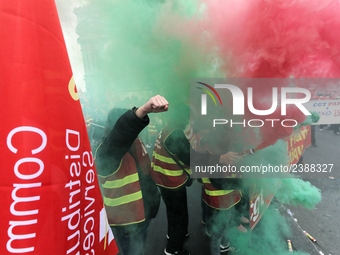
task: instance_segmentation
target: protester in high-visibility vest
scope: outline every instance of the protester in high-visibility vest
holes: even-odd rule
[[[148,126],[147,133],[148,131],[148,144],[153,147],[155,142],[162,127],[162,120],[157,117],[154,116],[154,118],[151,118],[150,123]]]
[[[157,138],[159,133],[163,126],[164,126],[161,118],[158,117],[160,116],[152,115],[154,116],[150,116],[150,122],[147,128],[148,129],[143,130],[141,134],[141,138],[144,142],[147,150],[151,159],[152,154],[155,142]]]
[[[150,225],[151,219],[155,217],[158,211],[160,201],[160,197],[157,188],[150,175],[151,169],[151,163],[141,139],[136,139],[138,135],[149,123],[148,113],[168,111],[168,101],[163,97],[158,95],[149,99],[143,106],[127,111],[123,109],[114,109],[110,111],[105,128],[105,135],[101,143],[97,149],[95,158],[98,174],[98,179],[100,183],[109,222],[117,243],[121,255],[143,255],[148,231]]]
[[[182,128],[178,122],[175,121],[170,124],[167,124],[161,131],[156,141],[152,158],[152,177],[158,186],[163,200],[166,206],[167,219],[168,223],[168,232],[167,236],[168,240],[164,253],[168,255],[176,254],[181,255],[187,255],[190,253],[183,247],[186,238],[188,235],[188,216],[187,199],[186,186],[190,186],[192,182],[190,175],[191,171],[189,167],[190,161],[190,143],[186,138],[184,132],[184,124]]]
[[[237,226],[234,222],[238,213],[235,210],[234,206],[240,202],[242,197],[241,191],[236,188],[241,188],[236,184],[230,185],[231,178],[219,179],[214,179],[202,178],[202,199],[206,205],[205,209],[206,219],[206,233],[210,241],[210,249],[211,255],[218,255],[225,252],[235,251],[235,247],[231,246],[226,235],[232,226]]]
[[[235,206],[241,201],[242,195],[240,190],[242,181],[236,176],[224,176],[230,178],[202,178],[198,181],[202,183],[202,222],[206,224],[206,233],[209,238],[210,250],[210,255],[219,255],[224,252],[235,251],[235,247],[231,246],[227,240],[226,233],[231,227],[235,227],[240,224],[239,213],[235,210]],[[238,153],[230,151],[226,153],[222,154],[219,150],[217,143],[226,144],[220,141],[222,136],[211,133],[208,129],[204,130],[194,130],[193,123],[189,123],[186,128],[185,131],[186,138],[190,141],[191,147],[196,153],[192,153],[193,161],[202,165],[217,165],[215,164],[231,165],[235,164],[241,157]],[[215,139],[219,139],[218,143]]]

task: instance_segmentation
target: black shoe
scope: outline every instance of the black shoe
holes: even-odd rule
[[[180,251],[170,252],[169,253],[165,247],[164,251],[165,255],[190,255],[190,253],[186,250],[184,249]]]
[[[313,147],[318,147],[317,144],[312,144]]]
[[[229,244],[226,246],[220,245],[220,253],[231,252],[237,252],[238,250],[234,247],[230,246],[230,244]]]
[[[189,233],[188,232],[185,236],[185,238],[188,238],[189,237]],[[166,238],[169,239],[169,235],[167,234],[166,233]]]

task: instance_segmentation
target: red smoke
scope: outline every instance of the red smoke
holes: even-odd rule
[[[249,78],[331,78],[340,77],[340,6],[339,1],[326,0],[254,0],[248,1],[230,0],[226,1],[216,0],[203,1],[206,7],[207,16],[205,26],[211,38],[211,43],[217,46],[219,57],[224,60],[222,68],[228,77]],[[293,128],[286,128],[277,122],[274,128],[268,125],[261,128],[262,142],[257,149],[261,149],[275,143],[279,139],[286,137],[292,133]],[[281,116],[279,111],[264,118],[288,119],[293,118],[302,123],[306,117],[297,107],[291,107],[287,112],[287,116]],[[266,84],[255,88],[255,99],[271,98],[272,87],[279,87],[275,84]],[[259,109],[268,109],[271,103],[256,100],[253,105]],[[248,117],[253,117],[248,113]]]
[[[225,62],[225,71],[229,77],[267,78],[306,77],[323,78],[340,77],[340,17],[339,13],[340,7],[339,1],[308,0],[256,0],[248,1],[230,0],[226,1],[212,0],[205,2],[207,14],[207,29],[211,34],[212,40],[217,46],[219,50],[219,56],[226,60],[231,57],[231,61]]]
[[[187,42],[191,42],[192,48],[199,49],[202,53],[218,57],[218,65],[226,77],[231,78],[335,78],[340,77],[340,2],[336,0],[251,0],[247,1],[235,0],[200,0],[202,4],[195,12],[199,14],[183,20],[177,16],[167,18],[167,28],[161,31],[167,30],[170,34],[179,36]],[[248,87],[253,87],[254,108],[259,109],[269,109],[271,105],[272,87],[282,87],[291,86],[287,83],[263,84],[258,83],[254,84],[245,83],[240,86],[245,95]],[[269,145],[273,144],[278,140],[291,134],[294,129],[283,127],[278,121],[275,127],[268,125],[261,127],[262,142],[260,147],[264,149],[264,144]],[[294,118],[300,123],[304,121],[306,116],[296,107],[292,107],[287,110],[287,116],[281,116],[279,110],[272,114],[280,120]],[[246,119],[254,119],[256,117],[248,111],[244,114]],[[308,88],[308,84],[293,84],[296,86]],[[273,116],[255,116],[264,120]],[[243,130],[244,134],[250,130]]]

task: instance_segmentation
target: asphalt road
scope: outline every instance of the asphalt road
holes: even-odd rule
[[[321,132],[317,127],[316,132],[316,139],[318,147],[308,147],[303,156],[305,164],[334,164],[331,173],[315,174],[302,174],[302,179],[309,182],[321,190],[322,200],[314,209],[309,210],[299,207],[276,204],[279,211],[285,217],[289,223],[292,231],[291,237],[293,244],[294,252],[301,251],[313,255],[327,254],[340,255],[340,222],[339,218],[340,214],[340,196],[339,192],[340,182],[340,154],[338,149],[338,145],[340,140],[340,135],[336,135],[331,131],[325,129]],[[186,243],[186,247],[190,252],[191,255],[209,255],[207,243],[204,236],[204,227],[201,223],[200,192],[200,184],[194,183],[188,190],[188,203],[190,219],[189,226],[189,232],[190,236]],[[159,255],[164,254],[164,248],[166,244],[167,223],[166,218],[164,204],[162,203],[158,214],[151,227],[147,242],[146,252],[145,255]],[[316,243],[311,242],[303,233],[303,229],[317,239]],[[268,251],[268,254],[262,255],[278,255]],[[287,209],[291,211],[291,215],[287,213]]]
[[[309,210],[298,207],[289,207],[294,216],[297,220],[296,224],[309,233],[317,240],[317,244],[312,244],[318,255],[320,251],[325,254],[340,255],[340,223],[339,219],[340,215],[340,151],[339,149],[340,135],[333,134],[333,131],[323,129],[322,133],[317,127],[316,132],[316,142],[318,147],[308,147],[304,154],[303,158],[305,164],[334,164],[331,172],[320,174],[313,176],[313,174],[304,174],[305,178],[303,178],[321,190],[322,198],[321,202],[313,210]]]

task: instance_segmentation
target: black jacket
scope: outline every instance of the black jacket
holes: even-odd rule
[[[119,118],[111,131],[103,139],[101,144],[96,151],[95,161],[98,174],[102,176],[106,176],[115,172],[118,168],[123,157],[127,153],[134,153],[129,152],[138,135],[149,123],[149,117],[147,116],[142,119],[138,118],[133,110],[129,110]],[[160,196],[156,185],[149,175],[145,175],[139,166],[138,162],[135,160],[138,172],[144,204],[146,219],[154,218],[158,212],[160,201]]]

